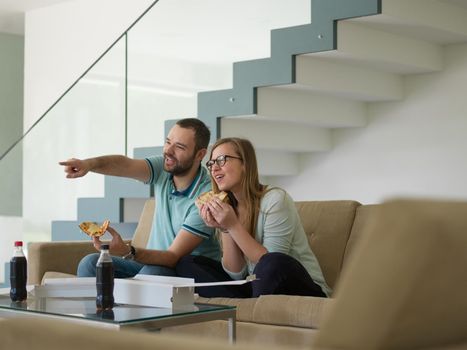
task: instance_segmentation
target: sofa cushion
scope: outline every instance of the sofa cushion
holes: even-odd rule
[[[400,200],[382,205],[369,220],[362,235],[361,239],[338,286],[332,307],[324,317],[314,344],[319,348],[360,349],[393,349],[440,348],[446,345],[467,344],[467,280],[465,271],[467,264],[467,203]]]
[[[317,258],[320,263],[324,277],[328,285],[333,288],[340,272],[347,241],[349,237],[354,219],[356,210],[361,204],[357,202],[348,200],[346,201],[318,201],[296,202],[296,206],[310,245]]]
[[[237,306],[237,321],[265,324],[297,327],[314,329],[318,327],[324,311],[333,300],[326,298],[297,296],[279,295],[265,295],[258,298],[247,298],[243,299],[237,298],[198,298],[195,302],[200,303],[227,305]]]
[[[73,274],[63,273],[64,272],[47,271],[44,275],[42,279],[41,284],[44,284],[44,281],[47,279],[67,278],[76,278],[77,276]]]
[[[141,248],[146,248],[149,238],[152,226],[155,208],[155,202],[154,197],[150,199],[146,200],[140,218],[131,242],[133,246]]]
[[[259,297],[254,309],[253,316],[254,322],[259,323],[277,325],[290,326],[306,328],[318,328],[323,312],[332,301],[332,299],[326,298],[283,295],[265,295]]]
[[[257,301],[257,298],[244,298],[246,299],[238,298],[225,298],[221,297],[213,298],[208,298],[200,297],[195,300],[196,303],[216,304],[221,305],[225,305],[236,306],[237,310],[236,317],[237,315],[237,321],[253,322],[254,318],[253,316],[255,305]]]

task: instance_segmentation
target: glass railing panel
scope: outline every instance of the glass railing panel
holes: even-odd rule
[[[311,12],[309,0],[274,1],[266,0],[251,1],[247,0],[225,1],[201,0],[160,0],[156,6],[128,32],[128,149],[130,154],[135,147],[158,146],[162,145],[164,140],[164,120],[195,116],[197,112],[197,92],[232,88],[232,63],[238,61],[270,57],[270,33],[271,29],[310,23]]]
[[[0,174],[2,195],[0,201],[3,205],[21,203],[22,217],[7,216],[5,212],[0,215],[0,227],[7,235],[0,252],[0,264],[10,259],[14,240],[23,240],[26,244],[31,241],[51,240],[51,221],[56,220],[77,220],[77,199],[83,197],[104,197],[104,177],[93,174],[77,180],[66,179],[63,169],[57,162],[73,157],[84,158],[102,154],[121,154],[125,152],[125,42],[123,38],[63,97],[58,102],[24,138],[0,163]],[[22,194],[16,190],[22,180]],[[0,269],[0,282],[4,275]],[[6,223],[8,228],[4,231]]]
[[[0,207],[1,213],[0,218],[1,236],[2,244],[0,244],[0,287],[4,278],[4,270],[5,264],[10,258],[13,252],[13,242],[22,238],[18,238],[22,231],[22,226],[23,222],[21,214],[22,208],[22,145],[17,145],[0,163]]]
[[[24,160],[23,215],[25,222],[25,234],[38,238],[40,233],[48,234],[50,221],[55,219],[66,220],[76,219],[76,199],[80,197],[103,197],[103,177],[92,174],[76,181],[65,179],[63,171],[58,162],[72,157],[85,158],[101,154],[124,152],[125,119],[124,95],[125,91],[124,77],[125,57],[124,39],[122,40],[84,77],[76,85],[47,115],[41,123],[24,141]]]

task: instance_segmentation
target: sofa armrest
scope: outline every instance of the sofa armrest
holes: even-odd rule
[[[59,241],[55,242],[33,242],[28,245],[28,284],[40,284],[44,274],[48,271],[63,272],[63,273],[76,274],[77,267],[79,262],[85,255],[97,252],[91,241]]]
[[[260,350],[265,347],[242,346],[234,347],[225,341],[197,338],[175,335],[164,335],[153,332],[146,332],[134,330],[127,330],[119,332],[112,329],[73,322],[54,319],[23,317],[13,317],[5,320],[0,320],[0,327],[1,349],[8,349],[60,350],[64,349],[71,350],[93,349],[108,350],[126,350],[130,349],[147,350],[178,350],[182,349],[199,350]]]

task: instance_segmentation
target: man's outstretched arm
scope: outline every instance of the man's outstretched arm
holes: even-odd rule
[[[132,178],[140,181],[147,182],[150,177],[150,170],[145,160],[141,159],[134,159],[121,155],[108,155],[99,157],[86,159],[82,160],[74,158],[64,161],[59,162],[59,164],[65,167],[64,170],[67,178],[77,178],[85,176],[89,172],[93,172],[101,174],[108,175]]]

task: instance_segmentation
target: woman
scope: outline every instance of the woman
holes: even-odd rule
[[[203,297],[255,297],[266,294],[280,294],[318,296],[327,297],[331,291],[325,281],[317,259],[310,248],[293,201],[284,190],[260,185],[255,150],[248,140],[237,138],[225,138],[218,140],[212,148],[210,158],[206,165],[210,172],[214,192],[224,191],[228,192],[231,204],[227,204],[216,198],[199,206],[200,214],[207,225],[218,229],[223,252],[222,263],[200,256],[186,256],[180,260],[176,268],[179,276],[194,278],[196,282],[206,282],[244,279],[248,274],[256,274],[256,279],[252,283],[236,286],[229,285],[212,287],[197,288],[197,292]]]

